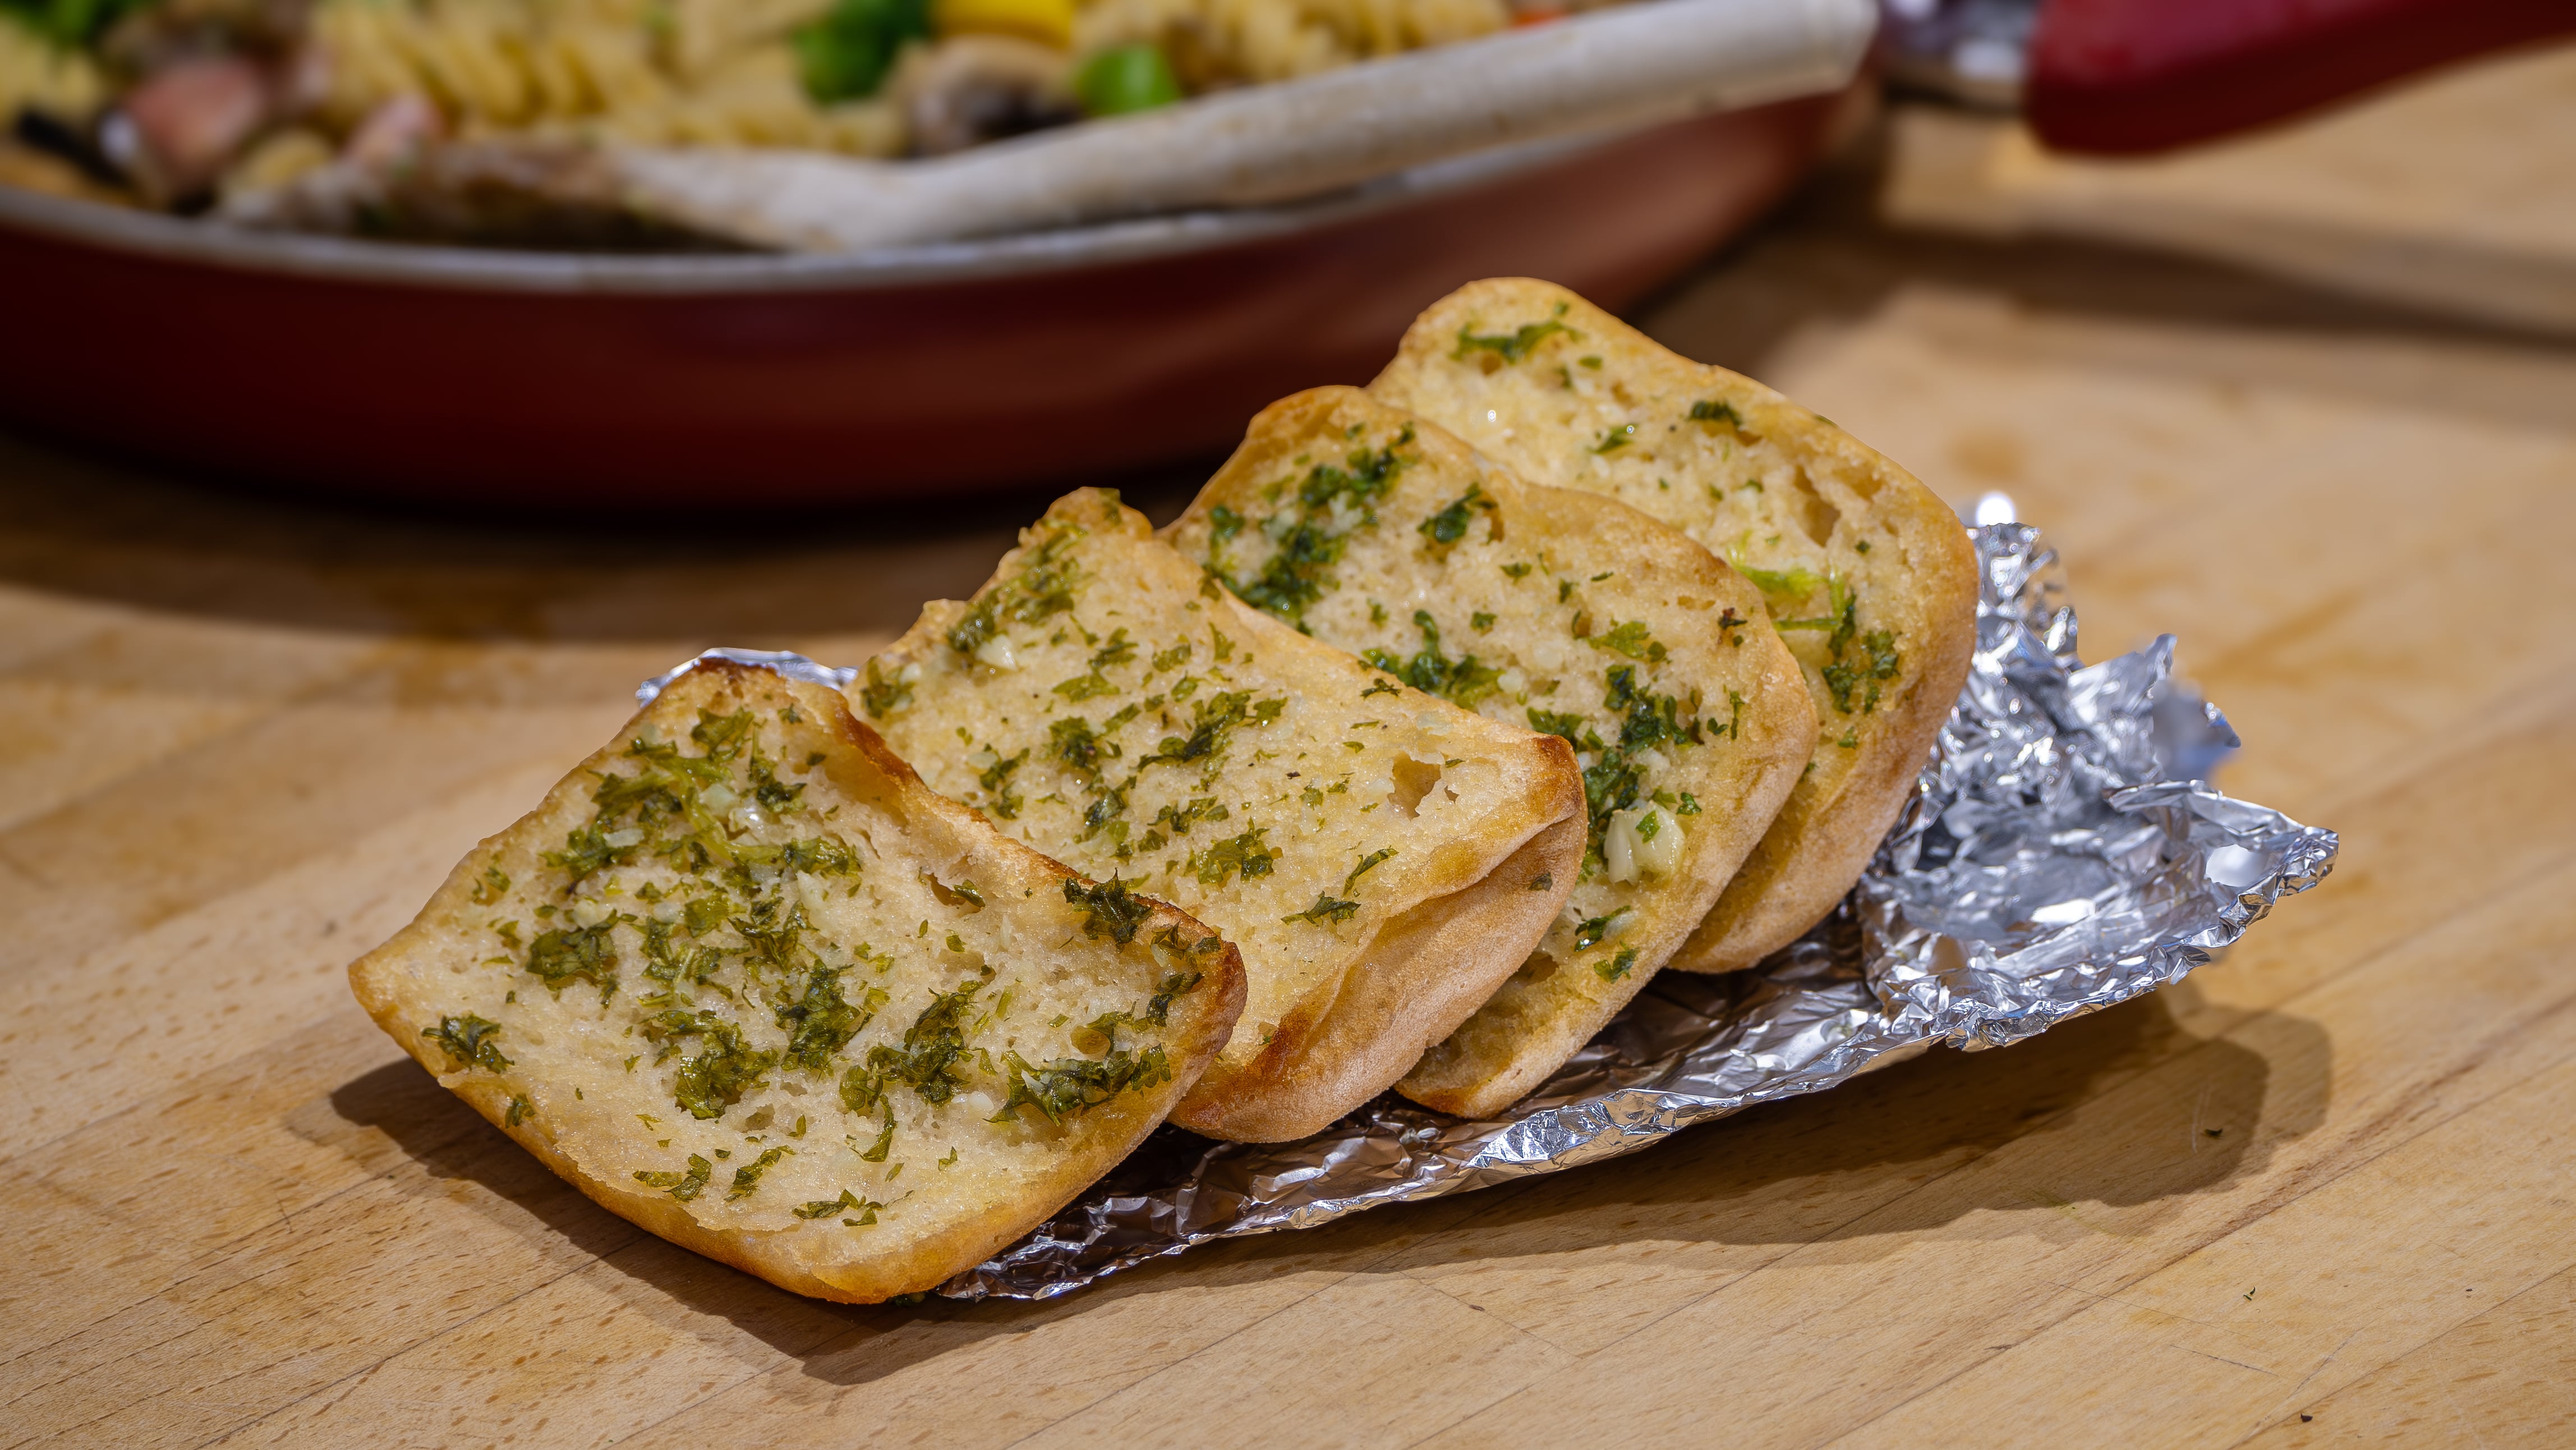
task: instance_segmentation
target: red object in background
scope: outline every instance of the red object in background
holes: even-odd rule
[[[1617,309],[1673,276],[1769,207],[1806,171],[1824,143],[1842,98],[1827,96],[1693,119],[1393,202],[1354,201],[1284,225],[1253,226],[1108,260],[1079,246],[965,246],[907,270],[841,257],[548,257],[252,236],[0,190],[0,415],[21,426],[138,455],[327,493],[544,508],[648,502],[871,501],[1103,475],[1224,450],[1260,406],[1304,386],[1370,379],[1419,309],[1466,281],[1495,274],[1548,276]]]
[[[2475,54],[2576,30],[2576,0],[2044,0],[2030,45],[2023,105],[2032,130],[2049,146],[2069,151],[2132,153],[2165,149],[2262,125],[2408,74]]]

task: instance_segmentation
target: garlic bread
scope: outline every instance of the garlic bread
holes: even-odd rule
[[[1163,537],[1244,599],[1395,678],[1495,720],[1564,737],[1583,766],[1589,831],[1577,885],[1543,941],[1485,1005],[1425,1055],[1397,1087],[1424,1105],[1470,1117],[1493,1116],[1545,1079],[1613,1017],[1687,938],[1768,827],[1813,752],[1817,723],[1795,660],[1770,626],[1759,591],[1679,532],[1601,496],[1524,484],[1447,432],[1353,388],[1328,386],[1276,402],[1253,420],[1243,443]],[[1403,461],[1363,496],[1308,487],[1382,453]]]
[[[860,1303],[931,1289],[1041,1223],[1144,1139],[1200,1074],[1230,1033],[1244,993],[1239,956],[1206,928],[1169,906],[1076,876],[927,788],[829,689],[723,660],[685,672],[526,817],[468,854],[413,923],[349,969],[354,993],[380,1026],[449,1088],[599,1204],[657,1234],[803,1294]]]
[[[1172,1116],[1211,1136],[1270,1142],[1311,1134],[1391,1085],[1495,992],[1547,930],[1574,882],[1584,844],[1582,784],[1566,742],[1498,724],[1411,688],[1240,603],[1105,491],[1082,489],[1056,502],[970,602],[939,601],[853,685],[867,715],[934,787],[984,810],[1006,831],[1081,870],[1175,902],[1242,950],[1247,1002],[1231,1042]],[[1340,478],[1347,507],[1365,508],[1367,479],[1404,465],[1392,455],[1371,455]]]
[[[1671,965],[1708,972],[1748,968],[1828,915],[1857,877],[1896,816],[1964,682],[1975,633],[1976,561],[1959,519],[1912,476],[1824,419],[1746,377],[1679,357],[1562,287],[1524,279],[1491,279],[1464,287],[1421,314],[1371,392],[1442,425],[1527,480],[1610,495],[1691,535],[1761,588],[1776,627],[1800,662],[1822,728],[1810,767],[1767,834]]]

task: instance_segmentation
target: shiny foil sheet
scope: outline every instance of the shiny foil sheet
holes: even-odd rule
[[[938,1291],[949,1298],[1048,1298],[1208,1240],[1318,1225],[1372,1207],[1475,1189],[1623,1154],[1755,1104],[1824,1089],[1937,1044],[1972,1050],[2006,1045],[2176,980],[2239,936],[2280,897],[2310,888],[2332,867],[2336,835],[2209,789],[2207,774],[2238,743],[2221,714],[2172,679],[2173,638],[2098,665],[2082,666],[2057,560],[2034,528],[2009,521],[2010,501],[1989,495],[1972,534],[1984,574],[1971,676],[1900,819],[1841,910],[1755,970],[1723,976],[1662,972],[1610,1026],[1538,1090],[1497,1120],[1461,1121],[1387,1094],[1318,1135],[1287,1144],[1217,1143],[1168,1126],[1038,1231]],[[712,652],[842,686],[852,675],[792,655]]]

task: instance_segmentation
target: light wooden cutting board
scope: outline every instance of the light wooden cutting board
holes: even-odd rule
[[[827,522],[775,545],[349,515],[208,492],[0,442],[0,1174],[0,1445],[1421,1445],[2576,1444],[2576,700],[2576,348],[2384,301],[2096,242],[1893,231],[1870,219],[1884,176],[1829,179],[1790,221],[1667,296],[1645,320],[1678,347],[1760,373],[1912,466],[1955,502],[2004,487],[2064,550],[2095,658],[2167,631],[2249,741],[2227,785],[2345,834],[2342,866],[2186,984],[1996,1054],[1940,1053],[1578,1172],[1198,1253],[1050,1304],[854,1309],[803,1301],[646,1236],[591,1206],[433,1086],[349,1002],[341,966],[404,921],[467,844],[506,823],[621,720],[633,681],[716,641],[857,659],[930,596],[970,588],[1041,499],[963,505],[935,520]],[[2576,176],[2576,134],[2533,130],[2511,87],[2461,101],[2427,164],[2513,146]]]

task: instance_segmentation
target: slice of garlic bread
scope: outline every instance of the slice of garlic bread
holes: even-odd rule
[[[1584,846],[1582,782],[1565,741],[1500,725],[1404,685],[1236,600],[1109,493],[1086,488],[1056,502],[969,603],[937,602],[855,685],[865,711],[937,789],[981,807],[1008,831],[1081,869],[1175,901],[1241,948],[1248,1000],[1231,1042],[1174,1114],[1174,1121],[1217,1137],[1274,1142],[1313,1133],[1387,1088],[1490,996],[1544,935],[1573,884]],[[1366,510],[1373,479],[1408,465],[1394,452],[1369,455],[1335,478],[1345,508]]]
[[[1977,564],[1959,519],[1909,474],[1825,420],[1741,375],[1681,358],[1564,288],[1523,278],[1475,282],[1435,304],[1415,322],[1372,393],[1449,428],[1527,480],[1607,494],[1678,528],[1716,552],[1762,589],[1776,626],[1801,662],[1822,728],[1810,768],[1767,835],[1672,965],[1707,972],[1749,967],[1826,916],[1856,879],[1896,816],[1964,682],[1974,640]]]
[[[1475,1118],[1496,1114],[1545,1079],[1611,1019],[1689,936],[1776,815],[1813,751],[1817,723],[1795,660],[1770,626],[1759,591],[1686,536],[1599,495],[1524,484],[1447,432],[1349,387],[1326,387],[1281,400],[1254,418],[1242,445],[1163,537],[1247,600],[1398,679],[1494,719],[1566,738],[1584,769],[1590,831],[1577,885],[1542,943],[1484,1006],[1418,1062],[1397,1089],[1425,1105]],[[1383,452],[1407,460],[1354,502],[1306,485]]]
[[[687,671],[529,815],[469,853],[414,922],[350,968],[355,995],[381,1026],[446,1085],[599,1204],[655,1233],[806,1295],[860,1303],[933,1288],[1041,1223],[1140,1142],[1202,1072],[1230,1033],[1244,993],[1240,957],[1207,928],[1169,906],[1079,878],[930,790],[828,689],[720,660]]]

